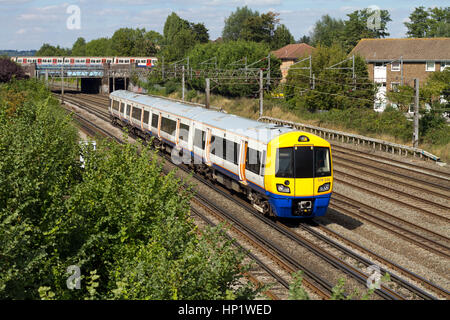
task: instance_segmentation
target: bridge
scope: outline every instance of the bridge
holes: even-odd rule
[[[105,64],[101,65],[64,65],[35,65],[34,70],[29,72],[35,77],[43,79],[47,82],[51,81],[52,83],[55,78],[81,78],[81,91],[88,93],[109,93],[116,90],[124,89],[128,89],[130,78],[133,74],[140,75],[147,75],[151,70],[150,68],[138,67],[134,64],[116,66],[116,65]]]

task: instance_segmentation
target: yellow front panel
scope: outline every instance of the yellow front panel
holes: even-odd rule
[[[330,147],[330,144],[325,140],[315,135],[309,133],[296,131],[284,134],[272,140],[267,147],[267,155],[265,169],[265,180],[264,178],[265,189],[269,192],[277,195],[292,196],[310,196],[326,194],[331,192],[332,188],[329,191],[321,193],[317,193],[318,187],[324,183],[328,182],[332,183],[332,177],[309,178],[303,179],[298,179],[279,177],[275,177],[277,149],[282,148],[300,146],[311,146]],[[285,184],[286,181],[289,181],[290,193],[279,193],[276,184]],[[309,141],[303,143],[298,141],[300,135],[306,135],[309,139]]]

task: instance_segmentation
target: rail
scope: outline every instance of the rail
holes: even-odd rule
[[[422,149],[412,147],[398,144],[363,136],[315,126],[264,116],[258,119],[258,121],[272,123],[282,125],[286,125],[303,131],[307,131],[327,139],[332,139],[344,143],[349,143],[371,147],[374,150],[379,150],[393,154],[397,154],[405,157],[409,155],[427,160],[440,161],[440,158]]]

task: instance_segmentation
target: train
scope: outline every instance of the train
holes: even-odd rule
[[[207,109],[200,105],[177,100],[133,93],[125,90],[117,90],[110,94],[109,114],[112,125],[128,128],[130,133],[152,143],[155,148],[170,153],[173,162],[185,165],[200,174],[247,198],[256,210],[269,217],[290,218],[311,218],[325,215],[331,198],[333,186],[333,167],[330,143],[317,135],[296,130],[290,127],[260,122],[226,113],[220,110]]]
[[[136,64],[137,67],[145,67],[149,68],[155,66],[158,60],[156,57],[12,57],[11,59],[15,62],[19,64],[28,64],[33,63],[39,66],[59,66],[63,65],[78,66],[100,66],[104,64],[119,65],[123,65]]]

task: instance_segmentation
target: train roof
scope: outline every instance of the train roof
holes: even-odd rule
[[[139,94],[124,90],[117,90],[110,94],[111,97],[122,98],[137,103],[162,110],[178,116],[194,120],[216,128],[232,132],[239,135],[267,144],[272,140],[278,136],[289,132],[298,131],[289,127],[272,124],[264,123],[234,115],[208,109],[198,106],[172,100]]]

